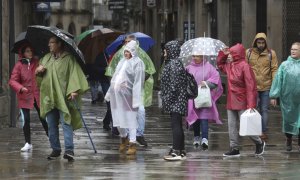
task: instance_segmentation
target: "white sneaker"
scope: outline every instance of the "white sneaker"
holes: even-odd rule
[[[195,136],[194,139],[193,145],[195,146],[199,146],[200,144],[200,137],[199,136]]]
[[[23,152],[30,151],[32,149],[32,145],[27,143],[26,143],[23,148],[21,148],[22,153]]]
[[[208,149],[208,140],[206,138],[202,138],[201,145],[204,150]]]

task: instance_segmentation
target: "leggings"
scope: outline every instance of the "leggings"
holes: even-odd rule
[[[30,109],[25,108],[21,108],[21,117],[23,121],[23,129],[25,140],[25,142],[31,144],[31,139],[30,122]],[[40,120],[45,131],[47,136],[48,136],[48,127],[47,123],[44,119],[40,118],[40,110],[38,106],[37,105],[36,100],[34,103],[34,106],[38,113],[39,117]]]

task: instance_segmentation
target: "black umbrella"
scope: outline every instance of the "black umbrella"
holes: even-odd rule
[[[48,42],[51,37],[55,36],[64,42],[65,46],[69,52],[73,54],[76,58],[81,67],[84,68],[85,60],[84,62],[84,57],[74,41],[72,35],[56,27],[50,27],[35,25],[33,26],[29,26],[27,29],[26,39],[30,42],[33,47],[36,54],[41,57],[45,55],[45,54],[49,52]]]
[[[25,39],[26,33],[27,32],[21,32],[17,37],[14,44],[11,49],[11,52],[18,54],[18,51],[20,47],[27,43],[29,43],[27,39]]]

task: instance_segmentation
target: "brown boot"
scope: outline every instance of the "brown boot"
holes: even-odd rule
[[[129,148],[126,153],[128,155],[132,155],[136,154],[136,143],[129,143]]]
[[[129,143],[129,141],[127,137],[123,138],[121,138],[121,142],[119,148],[119,152],[125,152],[126,148]]]

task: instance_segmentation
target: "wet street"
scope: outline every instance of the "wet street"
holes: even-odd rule
[[[209,150],[203,151],[199,148],[194,148],[193,144],[193,132],[185,129],[186,141],[187,159],[183,161],[169,162],[163,160],[163,156],[167,153],[171,145],[172,139],[169,118],[168,114],[162,114],[155,99],[152,107],[146,109],[146,122],[145,137],[149,144],[148,148],[139,146],[136,156],[127,156],[118,152],[119,138],[102,129],[102,120],[105,114],[105,103],[99,103],[95,105],[91,105],[89,95],[82,100],[84,105],[82,110],[87,125],[97,150],[96,155],[94,152],[85,128],[83,128],[74,132],[75,154],[75,162],[68,162],[62,158],[50,161],[46,157],[51,151],[49,143],[35,112],[32,115],[32,137],[33,151],[21,153],[20,149],[24,144],[24,136],[21,128],[8,128],[0,130],[0,179],[84,179],[88,180],[97,179],[128,179],[132,180],[141,179],[187,179],[191,180],[198,179],[298,179],[300,176],[300,157],[296,137],[294,139],[292,152],[285,152],[285,137],[281,131],[281,113],[277,110],[271,110],[269,124],[269,138],[266,143],[265,154],[260,157],[254,157],[255,145],[246,137],[240,138],[241,150],[241,157],[237,158],[223,158],[221,155],[229,149],[229,144],[227,128],[227,119],[226,112],[223,105],[219,106],[224,125],[216,125],[210,124],[209,135]],[[60,131],[62,146],[63,144],[63,137]]]

